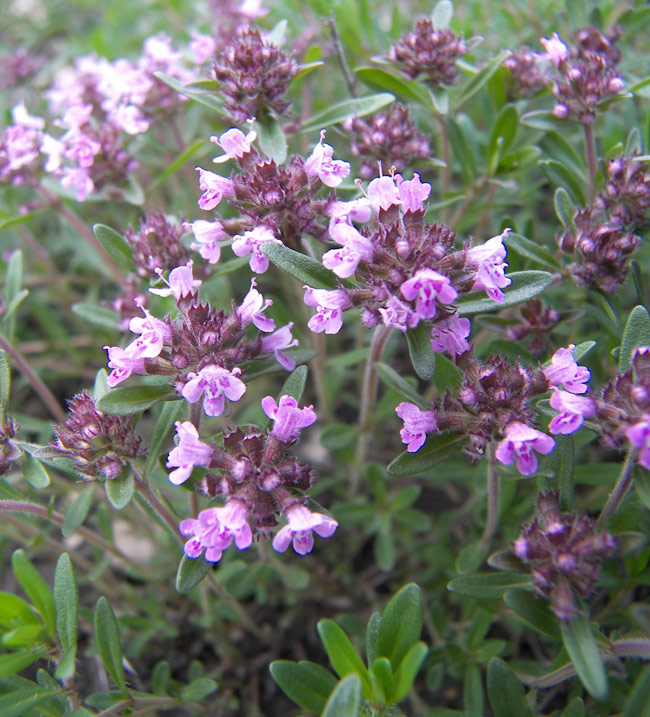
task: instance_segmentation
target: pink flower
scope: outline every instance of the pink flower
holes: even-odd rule
[[[325,185],[333,188],[337,187],[350,172],[350,164],[341,160],[333,160],[333,148],[329,145],[323,143],[326,131],[322,129],[319,143],[314,148],[313,153],[306,159],[304,166],[304,171],[310,179],[318,176]]]
[[[410,301],[416,300],[416,311],[418,316],[423,319],[433,318],[436,314],[436,299],[443,304],[451,304],[459,295],[452,285],[449,278],[431,269],[423,269],[416,272],[415,276],[401,284],[400,291],[404,298]]]
[[[169,474],[169,479],[172,484],[179,485],[185,482],[190,476],[195,465],[209,466],[214,452],[212,447],[199,440],[199,433],[195,426],[189,421],[182,422],[176,421],[175,426],[179,441],[175,448],[168,454],[167,468],[175,467],[176,469]]]
[[[398,186],[398,192],[401,203],[402,212],[412,212],[423,211],[423,205],[430,195],[431,189],[431,185],[427,183],[421,183],[419,174],[414,172],[413,179],[400,182]]]
[[[62,172],[62,176],[60,182],[62,187],[66,189],[74,189],[77,201],[84,201],[94,191],[94,184],[86,168],[79,168],[65,167]]]
[[[191,32],[192,40],[187,47],[194,55],[194,62],[201,64],[211,57],[216,52],[217,46],[216,38],[212,35],[208,35],[195,32]]]
[[[471,323],[469,319],[465,318],[460,318],[457,313],[434,325],[432,329],[431,345],[434,352],[447,352],[454,357],[469,350],[469,345],[466,339],[469,335],[471,331]]]
[[[199,171],[199,187],[204,192],[198,201],[199,207],[204,210],[210,210],[215,208],[221,201],[224,196],[232,196],[234,193],[233,185],[231,180],[219,175],[201,168],[197,166],[196,170]]]
[[[261,252],[261,246],[267,242],[272,242],[278,244],[283,244],[280,240],[275,237],[271,229],[263,225],[259,225],[253,229],[245,232],[241,235],[234,236],[231,248],[234,253],[240,257],[250,254],[251,256],[249,263],[251,270],[257,273],[264,273],[268,269],[269,263],[269,259]]]
[[[177,267],[172,270],[169,275],[169,279],[165,280],[160,269],[156,269],[156,272],[163,282],[167,284],[168,288],[158,289],[150,288],[149,291],[154,294],[164,297],[173,295],[177,301],[187,295],[194,294],[196,289],[202,284],[201,280],[194,280],[192,270],[193,262],[189,261],[185,266]]]
[[[233,541],[239,550],[247,549],[252,544],[252,532],[247,519],[247,511],[244,503],[236,499],[232,499],[223,507],[211,508],[201,511],[196,519],[185,520],[180,523],[179,528],[182,535],[192,537],[184,546],[186,556],[193,559],[199,557],[205,550],[205,560],[209,562],[217,562],[221,559],[223,551],[230,547]]]
[[[577,431],[582,425],[585,419],[595,415],[595,406],[593,400],[589,397],[581,396],[557,389],[553,393],[550,399],[550,406],[561,413],[554,417],[549,424],[549,431],[553,434],[571,434]]]
[[[316,420],[316,415],[311,405],[299,410],[296,399],[288,395],[282,395],[278,405],[273,397],[267,396],[260,402],[266,415],[274,421],[273,434],[281,443],[290,443],[298,438],[300,430],[313,424]]]
[[[262,313],[269,307],[273,305],[272,299],[264,301],[262,294],[256,289],[256,279],[252,277],[250,290],[237,310],[237,313],[242,323],[253,323],[260,331],[269,332],[275,329],[275,321]]]
[[[554,32],[551,39],[545,38],[541,38],[541,42],[546,50],[546,55],[543,59],[550,59],[553,64],[557,67],[569,57],[569,51],[567,46],[560,38],[557,32]]]
[[[375,209],[378,207],[386,211],[392,206],[401,204],[400,194],[393,178],[389,176],[383,176],[373,180],[369,183],[367,193],[368,199]]]
[[[550,365],[544,368],[543,372],[549,383],[552,388],[557,388],[561,386],[570,393],[579,394],[585,393],[589,388],[584,384],[590,380],[590,371],[585,367],[578,365],[573,356],[573,350],[576,346],[572,344],[565,348],[561,348],[556,351],[552,357]]]
[[[216,417],[223,413],[225,405],[225,397],[232,401],[238,401],[246,391],[246,386],[238,377],[242,370],[237,367],[230,371],[222,367],[210,364],[201,369],[198,374],[188,373],[189,380],[182,389],[181,394],[189,403],[195,403],[204,395],[203,408],[206,415]]]
[[[506,465],[511,465],[514,460],[520,473],[526,476],[531,475],[537,471],[538,465],[538,460],[532,449],[543,455],[551,453],[555,445],[554,439],[542,432],[520,422],[511,422],[506,429],[506,436],[498,445],[496,451],[496,459]]]
[[[171,341],[171,329],[167,324],[154,317],[145,309],[141,307],[145,317],[133,317],[129,323],[129,329],[134,333],[139,333],[140,337],[130,344],[126,350],[134,356],[145,358],[153,358],[159,355],[163,348],[165,341]]]
[[[315,333],[336,334],[341,328],[343,321],[343,309],[351,308],[352,304],[346,292],[342,290],[331,290],[313,289],[304,285],[305,292],[304,301],[307,306],[317,307],[317,313],[308,321],[308,328]]]
[[[408,305],[395,296],[391,296],[384,307],[378,309],[386,326],[396,328],[401,331],[405,332],[410,328],[414,328],[419,322],[419,317],[417,313],[413,312]]]
[[[626,428],[625,433],[632,447],[640,452],[638,461],[645,469],[650,470],[650,414],[644,414],[641,421],[633,425]]]
[[[503,241],[511,231],[508,227],[502,234],[490,239],[482,245],[467,250],[466,257],[467,265],[476,269],[472,291],[486,290],[487,295],[498,303],[503,303],[504,294],[501,290],[512,283],[510,279],[505,276],[505,270],[508,265],[503,262],[507,253]]]
[[[434,411],[423,411],[414,404],[407,402],[402,402],[397,406],[395,410],[397,414],[404,422],[404,426],[400,432],[403,443],[407,444],[407,452],[417,452],[426,441],[426,434],[437,430],[438,429]]]
[[[273,353],[279,364],[287,371],[293,371],[296,365],[294,360],[283,352],[287,349],[298,345],[300,342],[292,337],[291,330],[293,326],[293,322],[290,323],[279,329],[270,335],[262,337],[261,342],[261,346],[262,352],[269,353]]]
[[[203,220],[196,220],[189,225],[198,243],[191,244],[191,248],[198,251],[201,257],[205,259],[211,264],[217,263],[220,259],[221,251],[220,241],[229,238],[227,233],[223,230],[223,226],[220,221],[210,222]]]
[[[332,249],[324,254],[322,260],[324,266],[332,271],[341,278],[347,278],[354,274],[361,261],[368,262],[372,260],[374,252],[372,241],[360,234],[356,228],[349,224],[342,222],[334,225],[330,232],[332,239],[338,243],[343,245],[343,249]]]
[[[362,198],[346,202],[338,201],[334,202],[328,206],[327,212],[330,217],[329,231],[331,236],[334,228],[337,224],[342,223],[350,224],[354,221],[361,223],[365,223],[369,221],[372,215],[372,208],[367,198],[363,197]]]
[[[303,505],[294,505],[286,510],[288,524],[279,530],[273,541],[272,546],[277,552],[285,552],[291,542],[296,553],[304,555],[312,551],[314,542],[312,531],[321,537],[327,538],[333,535],[338,525],[337,521],[321,513],[313,513]]]
[[[107,379],[108,386],[112,388],[127,378],[133,373],[140,374],[144,373],[144,357],[140,356],[135,353],[134,349],[104,346],[103,348],[108,351],[108,367],[113,369]]]
[[[257,135],[253,130],[249,131],[245,136],[242,131],[237,128],[231,128],[224,133],[219,137],[214,136],[210,137],[210,141],[216,143],[224,150],[225,154],[212,159],[216,163],[221,163],[234,158],[240,158],[252,151],[252,142],[256,139]]]

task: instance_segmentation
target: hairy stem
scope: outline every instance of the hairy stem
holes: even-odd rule
[[[487,512],[485,528],[480,542],[487,548],[491,542],[498,525],[500,497],[500,479],[496,459],[494,442],[489,442],[487,449],[488,466],[487,477]]]
[[[441,194],[443,198],[450,192],[451,184],[451,146],[444,116],[436,113],[436,118],[438,123],[440,134],[440,143],[442,158],[445,165],[442,169]],[[449,216],[449,207],[443,207],[441,217],[443,223],[448,224]]]
[[[637,455],[636,449],[630,448],[627,455],[620,474],[616,484],[609,496],[608,500],[596,522],[596,527],[601,526],[618,508],[629,488],[632,481],[632,470],[636,461]]]
[[[338,61],[342,71],[346,85],[351,97],[356,97],[355,83],[355,79],[349,67],[345,54],[336,22],[336,18],[334,12],[332,12],[327,22],[331,32],[334,46]]]
[[[147,482],[141,477],[134,468],[133,472],[136,488],[149,507],[165,524],[169,528],[170,532],[176,536],[179,541],[182,541],[178,526],[178,522],[167,508],[149,486]]]
[[[213,572],[209,572],[207,578],[210,585],[219,598],[229,605],[237,614],[246,628],[259,639],[266,644],[269,644],[269,640],[260,629],[251,617],[244,606],[233,596],[228,591],[215,576]]]
[[[593,202],[595,195],[595,176],[597,171],[595,138],[593,130],[593,124],[583,124],[585,145],[589,176],[589,184],[588,188],[590,205]]]

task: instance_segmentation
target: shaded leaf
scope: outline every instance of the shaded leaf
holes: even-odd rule
[[[354,116],[361,117],[374,113],[393,102],[395,98],[394,94],[380,93],[374,95],[346,100],[329,106],[328,108],[307,119],[300,129],[300,133],[314,132],[341,122]]]
[[[284,395],[288,395],[296,399],[296,401],[300,402],[305,388],[308,372],[307,366],[303,365],[297,367],[287,378],[284,383],[281,390],[278,395],[277,400],[279,401],[280,397]]]
[[[599,700],[604,700],[608,693],[608,683],[604,665],[596,641],[592,632],[589,619],[582,615],[576,615],[568,621],[561,621],[560,627],[565,647],[581,681],[587,691],[595,698]]]
[[[118,331],[120,319],[120,315],[115,311],[91,302],[77,303],[71,306],[72,311],[89,323],[100,328],[114,332]]]
[[[557,261],[551,252],[544,246],[516,233],[510,233],[504,242],[509,249],[513,249],[519,254],[555,271],[561,268],[561,264]]]
[[[626,323],[623,335],[622,342],[619,354],[619,369],[620,373],[624,373],[630,369],[632,365],[632,358],[636,348],[642,346],[650,346],[650,316],[644,306],[636,306],[631,312]]]
[[[63,553],[58,560],[54,580],[54,600],[56,611],[56,631],[65,657],[59,663],[55,673],[56,679],[63,680],[69,679],[75,672],[75,659],[77,646],[78,600],[78,593],[76,581],[70,558],[67,553]]]
[[[493,714],[503,717],[532,717],[532,711],[526,701],[524,687],[510,667],[500,658],[496,657],[488,663],[487,678],[487,687],[488,697]]]
[[[371,687],[367,668],[354,648],[345,632],[332,620],[327,619],[319,621],[317,628],[318,632],[331,664],[338,675],[342,678],[352,673],[356,674],[362,680],[366,696],[370,696]]]
[[[503,290],[504,298],[503,303],[498,303],[488,297],[473,298],[472,295],[460,297],[455,301],[460,316],[470,316],[477,313],[494,311],[526,301],[544,291],[553,281],[553,277],[550,273],[543,271],[522,271],[511,273],[507,275],[513,282]]]
[[[157,462],[163,445],[176,421],[180,420],[186,409],[186,404],[181,401],[167,401],[163,405],[153,431],[152,439],[144,469],[144,476],[148,477],[151,472],[154,468]]]
[[[120,510],[127,506],[133,497],[135,486],[133,471],[130,465],[124,465],[119,476],[111,480],[105,480],[104,484],[106,495],[110,503],[116,510]]]
[[[506,604],[511,609],[528,624],[536,630],[554,639],[562,639],[558,625],[557,619],[551,611],[546,600],[538,599],[529,592],[522,590],[510,590],[504,594],[504,600]]]
[[[180,695],[181,699],[185,702],[196,702],[203,699],[218,689],[217,683],[212,679],[205,677],[200,677],[192,681],[181,690]]]
[[[405,451],[390,463],[387,468],[388,473],[395,476],[415,475],[441,463],[451,456],[460,451],[468,441],[468,437],[464,435],[450,432],[441,432],[429,436],[425,444],[419,451],[412,453]]]
[[[96,405],[99,410],[114,415],[129,415],[143,411],[162,400],[174,400],[178,398],[167,383],[163,384],[153,384],[116,388],[101,396]]]
[[[49,475],[43,464],[39,460],[33,456],[28,454],[24,454],[21,461],[23,474],[27,482],[35,489],[39,490],[45,488],[50,485],[51,480]]]
[[[258,136],[258,142],[261,150],[278,165],[282,164],[286,160],[288,147],[286,137],[280,124],[274,118],[268,117],[256,124],[256,128]]]
[[[291,699],[303,709],[319,714],[323,711],[330,695],[337,684],[335,676],[325,668],[315,663],[306,661],[296,662],[279,660],[271,663],[270,670],[273,679],[287,695]]]
[[[107,253],[124,272],[129,273],[133,271],[133,261],[132,250],[130,246],[123,236],[110,227],[102,224],[95,224],[92,228],[94,235]]]
[[[66,512],[62,526],[61,531],[64,537],[68,537],[73,533],[82,525],[86,518],[93,500],[94,490],[94,485],[90,485],[85,487],[75,499]]]
[[[431,97],[425,87],[417,82],[398,77],[387,71],[380,68],[362,67],[355,69],[355,74],[365,85],[374,90],[379,91],[387,91],[406,101],[414,101],[419,103],[430,109],[432,108]]]
[[[100,656],[104,666],[115,684],[121,691],[127,694],[127,689],[122,661],[123,657],[118,622],[110,605],[105,597],[101,596],[97,602],[94,615],[94,622],[95,638]]]
[[[431,333],[430,328],[426,322],[422,321],[415,328],[407,329],[406,336],[410,356],[413,367],[419,377],[424,380],[430,380],[433,376],[435,372],[436,357],[431,344]]]
[[[466,82],[458,87],[457,93],[452,98],[451,105],[455,112],[465,103],[481,90],[498,70],[501,65],[512,53],[508,50],[503,50],[494,57],[480,70]]]
[[[573,218],[575,207],[568,193],[563,187],[559,187],[556,191],[554,197],[554,206],[557,215],[566,230],[573,230],[575,227]]]
[[[207,562],[202,555],[195,559],[190,559],[184,554],[179,564],[176,579],[176,590],[180,593],[186,593],[203,580],[210,571],[214,564]]]
[[[389,658],[394,671],[398,668],[406,654],[419,639],[421,634],[423,621],[422,596],[420,588],[416,584],[412,583],[403,587],[390,601],[382,613],[377,645],[377,657],[382,656]]]
[[[56,636],[56,611],[52,591],[27,557],[23,550],[19,549],[12,554],[12,568],[16,578],[38,612],[49,636],[54,640]]]
[[[322,717],[358,717],[361,702],[361,682],[359,678],[356,674],[351,674],[340,681],[330,696],[322,713]]]
[[[327,269],[318,261],[284,246],[270,242],[265,242],[260,249],[269,259],[275,265],[283,271],[301,283],[317,289],[336,289],[338,285],[336,275]]]
[[[470,597],[481,599],[499,599],[508,590],[513,588],[520,589],[532,590],[531,576],[527,574],[511,573],[484,573],[471,576],[465,576],[452,579],[447,586],[448,590]]]
[[[379,376],[385,384],[412,402],[424,409],[429,410],[430,406],[417,392],[414,387],[391,367],[384,363],[377,361],[375,365]]]

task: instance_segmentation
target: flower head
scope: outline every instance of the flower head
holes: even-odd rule
[[[426,434],[437,430],[437,424],[434,412],[422,410],[414,404],[407,402],[402,402],[397,406],[395,410],[397,414],[404,422],[404,426],[400,432],[403,443],[407,444],[407,452],[417,452],[422,446],[426,440]]]
[[[191,403],[195,403],[204,395],[203,408],[207,416],[219,416],[224,412],[226,398],[232,401],[238,401],[246,391],[246,385],[238,377],[242,371],[237,367],[230,371],[222,367],[210,364],[204,367],[197,373],[188,374],[189,380],[182,389],[181,395]]]
[[[185,520],[180,523],[179,528],[182,535],[190,538],[183,547],[186,556],[193,559],[198,557],[205,552],[205,560],[209,562],[218,562],[221,558],[223,553],[234,541],[236,546],[240,550],[248,549],[252,542],[252,532],[248,522],[246,506],[240,500],[230,500],[224,507],[211,508],[201,511],[196,519]]]
[[[213,162],[217,163],[221,163],[234,158],[240,158],[252,151],[252,142],[257,138],[257,133],[252,130],[245,135],[242,131],[237,128],[231,128],[217,138],[216,136],[212,136],[210,140],[221,146],[226,154],[213,158]]]
[[[267,416],[275,422],[272,433],[281,443],[291,443],[298,438],[300,430],[309,426],[317,420],[312,404],[302,409],[298,408],[297,400],[289,395],[282,395],[278,404],[272,396],[266,396],[261,402],[262,408]]]
[[[436,314],[436,300],[443,304],[451,304],[459,295],[452,285],[449,278],[431,269],[421,269],[410,279],[404,282],[400,287],[400,291],[404,298],[410,301],[416,301],[416,313],[422,319],[433,318]]]
[[[199,173],[199,187],[203,192],[198,201],[199,207],[204,210],[209,210],[213,209],[220,203],[224,196],[232,196],[234,192],[231,180],[212,172],[196,167],[196,169]]]
[[[293,371],[297,363],[289,356],[284,351],[299,344],[298,339],[293,339],[291,332],[293,325],[293,321],[273,333],[261,338],[261,348],[263,352],[273,353],[279,364],[287,371]]]
[[[304,555],[312,551],[314,542],[312,531],[321,537],[326,538],[331,537],[338,526],[337,521],[321,513],[313,513],[303,505],[296,504],[286,510],[288,524],[279,530],[274,539],[272,545],[277,552],[285,552],[291,542],[296,553]]]
[[[469,345],[467,338],[471,331],[471,323],[469,319],[460,317],[455,313],[443,321],[437,323],[432,327],[431,344],[433,351],[440,353],[447,352],[454,357],[469,350]]]
[[[315,333],[336,334],[341,329],[343,320],[342,315],[344,309],[350,308],[352,304],[346,292],[342,290],[332,290],[314,289],[304,285],[305,292],[304,299],[305,304],[317,308],[317,313],[308,321],[308,328]]]
[[[191,248],[198,251],[201,256],[211,264],[215,264],[219,261],[221,253],[221,248],[220,241],[228,238],[227,234],[224,230],[220,221],[210,222],[203,220],[195,220],[190,226],[197,243],[191,244]]]
[[[502,289],[511,284],[511,279],[505,276],[505,270],[508,265],[504,261],[506,254],[506,249],[503,242],[510,232],[509,227],[501,234],[490,239],[482,245],[467,250],[466,259],[468,266],[476,269],[472,291],[485,290],[488,296],[498,303],[503,303],[504,296]]]
[[[632,447],[639,451],[638,463],[648,470],[650,470],[650,414],[644,414],[642,420],[628,427],[625,431],[625,433]]]
[[[515,461],[518,469],[521,474],[526,476],[534,474],[538,467],[538,460],[533,451],[534,450],[543,455],[547,455],[553,451],[555,444],[554,439],[540,431],[520,422],[513,422],[507,425],[505,438],[498,444],[496,451],[496,459],[509,466]]]
[[[167,468],[177,468],[169,474],[169,479],[172,484],[179,485],[186,481],[190,476],[195,465],[208,466],[214,453],[213,448],[199,440],[199,433],[195,426],[189,421],[182,422],[176,421],[175,426],[179,442],[168,455]]]
[[[569,392],[558,389],[554,390],[550,400],[550,406],[561,413],[552,419],[549,425],[549,431],[553,434],[571,434],[577,431],[582,425],[585,419],[595,415],[596,409],[593,399],[589,397],[577,395]]]
[[[551,387],[556,388],[563,386],[564,390],[576,394],[580,394],[585,393],[588,389],[586,383],[590,378],[590,371],[585,367],[578,365],[573,356],[573,351],[576,346],[572,344],[565,348],[561,348],[556,351],[552,357],[550,365],[544,368],[543,372]]]
[[[312,153],[305,162],[304,166],[304,170],[308,177],[313,178],[317,176],[326,186],[334,188],[340,185],[344,178],[350,174],[350,164],[344,161],[332,159],[334,150],[329,144],[323,144],[326,131],[322,129],[319,143],[315,147]]]
[[[196,289],[201,285],[202,281],[193,278],[192,267],[194,262],[190,261],[184,266],[176,267],[170,272],[168,280],[164,279],[160,268],[156,272],[166,285],[167,283],[167,288],[158,289],[150,288],[149,291],[154,294],[164,297],[173,295],[177,301],[189,295],[194,294]]]
[[[264,225],[260,225],[250,230],[245,232],[241,235],[234,236],[231,248],[234,253],[240,257],[251,254],[249,265],[252,271],[259,273],[265,273],[269,265],[269,259],[261,252],[261,247],[264,243],[271,242],[278,244],[282,244],[282,242],[274,236],[273,231]]]
[[[237,313],[242,323],[253,323],[260,331],[269,332],[275,330],[275,324],[274,320],[264,314],[264,310],[273,305],[273,300],[265,300],[260,292],[256,289],[257,283],[254,277],[251,280],[251,286],[248,293],[237,310]]]

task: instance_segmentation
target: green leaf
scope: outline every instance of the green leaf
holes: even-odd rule
[[[483,573],[478,575],[458,577],[451,580],[447,586],[448,590],[473,598],[494,600],[501,598],[506,591],[514,588],[519,589],[532,590],[531,576],[527,574],[517,573]]]
[[[16,321],[15,310],[26,295],[23,289],[23,253],[19,250],[14,250],[8,262],[5,277],[5,286],[4,297],[5,309],[4,314],[1,319],[1,323],[6,327],[6,331],[9,341],[13,341],[15,332]]]
[[[12,568],[16,578],[38,612],[49,636],[54,640],[56,636],[56,612],[54,600],[51,590],[23,551],[19,549],[12,554]]]
[[[637,347],[644,346],[650,346],[650,316],[644,306],[638,305],[632,310],[625,326],[619,356],[619,369],[620,373],[625,373],[631,368],[633,355]]]
[[[571,701],[563,711],[559,717],[585,717],[585,707],[583,699],[579,697],[577,697]],[[647,717],[649,717],[650,713],[645,713]],[[621,717],[627,717],[624,713]]]
[[[316,289],[325,289],[332,290],[339,286],[335,275],[327,269],[319,262],[312,258],[281,245],[270,242],[265,242],[260,249],[268,257],[271,262],[283,271],[301,283]]]
[[[415,101],[431,110],[432,104],[431,97],[426,88],[418,82],[401,78],[394,75],[381,68],[362,67],[355,69],[356,76],[367,86],[371,89],[378,91],[387,91],[405,101]]]
[[[5,351],[0,349],[0,420],[4,420],[4,412],[9,402],[11,383],[11,373],[10,364]]]
[[[50,485],[51,480],[49,475],[43,464],[36,458],[28,454],[24,454],[21,461],[23,474],[27,482],[35,489],[39,490],[45,488]]]
[[[574,472],[575,464],[575,446],[574,437],[569,435],[555,435],[556,447],[551,457],[550,456],[548,467],[556,473],[560,494],[560,507],[562,511],[569,512],[574,509],[573,502]]]
[[[94,494],[94,485],[90,485],[85,487],[75,499],[66,512],[61,530],[64,537],[68,537],[78,529],[82,525],[86,518],[91,506]]]
[[[412,365],[418,376],[424,380],[429,380],[433,377],[435,370],[436,357],[431,345],[431,334],[430,327],[426,322],[421,321],[418,326],[407,330],[406,335],[407,342]]]
[[[119,313],[91,302],[85,302],[83,303],[76,303],[71,306],[72,311],[89,323],[100,328],[114,332],[118,330],[118,326],[120,319]]]
[[[444,395],[448,389],[455,390],[464,377],[459,368],[445,354],[436,354],[436,370],[432,380],[433,384],[440,395]]]
[[[6,230],[18,225],[29,222],[52,211],[54,207],[48,206],[36,211],[27,213],[4,219],[0,221],[0,231]]]
[[[287,378],[284,383],[281,390],[278,395],[277,400],[279,401],[280,397],[284,395],[290,396],[296,399],[296,401],[300,402],[305,388],[308,371],[307,366],[303,365],[297,367]]]
[[[646,666],[636,680],[625,702],[621,717],[650,717],[650,666]]]
[[[573,202],[585,206],[586,200],[583,187],[579,177],[565,164],[554,160],[540,160],[538,164],[550,182],[556,186],[566,188]]]
[[[12,317],[18,308],[29,294],[29,290],[25,289],[21,289],[7,304],[2,318],[5,323],[8,323],[10,318]],[[6,333],[10,333],[9,331]]]
[[[380,570],[384,572],[390,572],[394,567],[396,559],[395,539],[389,523],[385,528],[376,533],[373,543],[373,550],[375,562]]]
[[[24,686],[22,685],[13,690],[5,692],[0,697],[0,713],[4,717],[33,717],[36,715],[43,717],[52,713],[45,711],[46,703],[54,698],[62,696],[60,692],[56,692],[52,690],[45,690],[33,683],[26,681],[28,684]],[[4,657],[13,657],[10,655],[0,657],[0,661]]]
[[[153,180],[147,186],[149,192],[161,185],[172,175],[177,171],[186,165],[188,161],[193,155],[197,154],[200,149],[207,148],[208,144],[205,140],[198,140],[191,145],[183,150],[170,164],[165,167],[164,171]]]
[[[287,141],[281,125],[273,118],[269,117],[262,121],[258,122],[256,126],[258,137],[258,142],[261,150],[278,165],[282,164],[286,160],[287,154]]]
[[[147,384],[113,389],[104,395],[98,400],[96,405],[99,410],[114,415],[129,415],[143,411],[162,400],[174,400],[178,398],[168,384]]]
[[[161,660],[155,665],[152,672],[152,689],[155,694],[164,695],[168,692],[171,680],[171,668],[169,662],[165,660]]]
[[[132,249],[126,240],[116,231],[110,227],[102,224],[95,224],[92,229],[95,236],[107,253],[124,272],[129,273],[133,271],[133,262]]]
[[[523,114],[520,120],[522,124],[533,129],[549,132],[555,132],[562,133],[567,131],[567,124],[565,120],[560,120],[553,115],[552,111],[544,110],[537,110]]]
[[[555,271],[560,269],[561,265],[546,247],[516,233],[510,233],[504,242],[509,249],[513,249],[519,254]]]
[[[464,677],[463,693],[465,713],[468,717],[481,717],[484,713],[484,693],[480,666],[474,663],[470,663],[465,666]]]
[[[498,70],[501,65],[512,53],[508,50],[503,50],[493,58],[480,70],[466,82],[458,87],[458,90],[452,98],[451,105],[455,113],[459,108],[481,90]]]
[[[373,702],[390,703],[393,690],[394,680],[393,672],[390,661],[385,657],[378,657],[373,664],[371,674],[371,679],[377,686],[378,690],[373,690]],[[381,695],[376,695],[376,691],[380,691]]]
[[[412,583],[403,587],[390,601],[382,613],[377,645],[377,657],[383,656],[388,658],[394,670],[397,670],[405,656],[411,648],[419,639],[421,634],[423,619],[421,590],[416,584]]]
[[[329,619],[320,620],[316,628],[333,667],[337,674],[342,678],[352,673],[357,674],[363,683],[364,694],[369,697],[371,690],[369,675],[366,667],[351,643],[345,632],[333,621]]]
[[[575,230],[574,217],[575,206],[568,193],[563,187],[559,187],[556,191],[554,197],[554,205],[556,213],[563,226],[568,230]]]
[[[497,171],[501,159],[512,145],[515,139],[518,125],[518,114],[516,108],[512,105],[506,105],[502,109],[497,118],[491,132],[487,150],[487,157],[488,173],[493,174]]]
[[[382,362],[376,361],[375,365],[378,375],[386,385],[417,405],[426,410],[430,409],[430,405],[418,394],[414,387],[390,366]]]
[[[183,688],[180,693],[180,697],[183,702],[197,702],[203,699],[218,689],[217,683],[212,679],[205,677],[201,677],[191,681],[188,685]]]
[[[33,649],[22,650],[0,655],[0,677],[5,677],[16,674],[30,665],[46,653],[43,649]],[[0,709],[4,700],[0,697]],[[5,711],[0,711],[0,714],[5,715]]]
[[[565,647],[581,681],[587,691],[597,700],[604,700],[608,693],[608,683],[604,665],[588,618],[582,615],[576,615],[568,621],[560,621],[560,627]]]
[[[203,92],[193,88],[194,83],[190,83],[186,85],[160,71],[155,71],[154,76],[179,93],[207,107],[223,116],[226,114],[222,103],[214,92]]]
[[[366,629],[366,657],[369,668],[371,667],[376,657],[379,629],[381,622],[381,615],[379,612],[375,612],[369,618]]]
[[[511,273],[507,275],[513,282],[504,289],[504,303],[497,303],[488,297],[476,298],[469,296],[459,297],[455,302],[458,308],[459,315],[466,316],[484,312],[496,311],[526,301],[544,291],[553,282],[553,277],[550,273],[543,271],[522,271]]]
[[[411,646],[395,673],[394,688],[391,698],[393,703],[398,703],[406,697],[410,690],[421,667],[428,652],[428,648],[424,642],[418,642]]]
[[[433,27],[437,30],[445,30],[449,29],[450,23],[453,16],[453,3],[449,0],[440,0],[435,6],[431,16]]]
[[[465,546],[459,553],[455,563],[455,570],[462,575],[472,573],[479,569],[487,555],[489,548],[490,547],[480,540]]]
[[[346,100],[332,105],[325,110],[307,119],[300,129],[300,133],[314,132],[341,122],[354,116],[361,117],[374,113],[393,102],[395,98],[394,94],[380,93],[374,95]]]
[[[110,391],[107,381],[108,377],[108,373],[105,368],[98,369],[95,379],[92,395],[95,402],[96,403],[102,396]]]
[[[28,603],[20,597],[8,592],[0,592],[0,626],[6,628],[13,627],[20,623],[38,624],[38,619]]]
[[[489,701],[493,714],[502,717],[532,717],[532,711],[526,701],[524,687],[511,668],[500,658],[494,656],[488,664],[487,677],[487,689]]]
[[[462,449],[468,440],[467,436],[451,432],[442,432],[429,436],[425,444],[419,451],[412,453],[405,451],[396,458],[388,465],[387,470],[390,475],[399,476],[415,475],[439,464]]]
[[[43,626],[40,624],[24,624],[16,627],[3,634],[1,641],[3,646],[7,648],[13,648],[28,647],[33,648],[36,643],[42,643],[45,638],[45,632]]]
[[[75,659],[77,646],[78,604],[78,593],[76,581],[68,553],[63,553],[58,560],[54,580],[54,600],[56,611],[56,631],[63,651],[65,655],[57,667],[55,674],[56,678],[63,681],[73,676],[75,669]]]
[[[287,695],[292,700],[304,710],[320,714],[324,709],[328,699],[337,684],[335,676],[325,668],[320,665],[306,661],[296,662],[281,660],[271,662],[270,669],[272,677],[279,686]]]
[[[133,471],[130,465],[123,466],[119,476],[111,480],[109,479],[105,480],[104,484],[106,495],[110,503],[116,510],[120,510],[127,506],[133,497],[135,486]]]
[[[180,419],[185,410],[186,406],[182,401],[167,401],[163,405],[153,431],[152,439],[144,469],[144,476],[148,477],[156,465],[163,445],[176,421]]]
[[[124,670],[122,662],[123,658],[119,627],[116,617],[109,603],[105,597],[101,596],[97,602],[94,615],[94,624],[95,638],[99,654],[106,670],[117,687],[126,695],[127,689]]]
[[[277,361],[274,356],[267,357],[269,358],[254,362],[252,370],[247,370],[243,377],[244,383],[248,384],[252,381],[262,376],[269,374],[284,372],[286,371]],[[283,352],[293,360],[298,365],[306,363],[318,355],[317,351],[313,349],[290,348]]]
[[[359,678],[356,674],[351,674],[340,681],[330,696],[322,713],[322,717],[358,717],[361,702],[361,682]]]
[[[184,554],[180,562],[176,578],[176,590],[180,593],[186,593],[202,581],[210,571],[214,564],[207,562],[202,555],[195,559],[190,559]]]
[[[517,589],[507,591],[504,596],[504,600],[507,606],[511,609],[528,624],[536,630],[554,639],[560,640],[561,636],[557,621],[555,617],[548,606],[548,601],[544,600],[538,599],[529,592]]]
[[[476,171],[476,159],[471,146],[466,137],[460,124],[451,117],[445,117],[445,124],[451,145],[453,158],[459,162],[462,173],[463,185],[468,187],[473,183]]]

